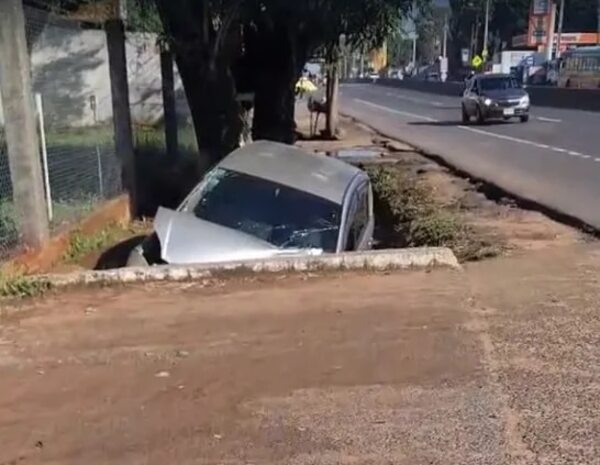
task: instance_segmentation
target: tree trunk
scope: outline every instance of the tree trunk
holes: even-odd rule
[[[163,104],[164,124],[166,145],[167,153],[170,159],[175,160],[178,158],[178,129],[176,103],[175,93],[174,70],[173,56],[169,50],[163,49],[160,54],[162,89]]]
[[[177,61],[179,70],[192,116],[199,150],[202,155],[206,156],[210,165],[217,163],[226,155],[238,147],[243,127],[240,105],[236,100],[236,91],[233,78],[228,68],[222,65],[217,65],[216,69],[208,69],[195,60],[191,60],[184,56],[178,56]]]
[[[327,82],[327,103],[326,126],[325,135],[327,138],[334,139],[338,137],[338,130],[339,110],[338,106],[339,86],[339,64],[337,59],[335,59],[328,65]]]
[[[295,108],[295,84],[300,76],[306,60],[306,50],[300,37],[294,36],[294,32],[284,27],[277,27],[273,29],[265,26],[247,42],[250,52],[252,72],[254,73],[255,101],[253,127],[253,140],[270,140],[284,143],[293,144],[296,139]]]
[[[255,93],[255,103],[253,125],[253,140],[270,140],[290,144],[295,143],[295,94],[294,89],[296,78],[275,73],[266,73],[259,82]]]
[[[237,57],[240,39],[230,22],[224,21],[220,29],[215,29],[212,24],[213,17],[216,13],[211,11],[209,3],[200,1],[192,2],[185,0],[156,1],[164,28],[169,38],[170,46],[175,58],[182,81],[193,120],[198,146],[201,156],[205,156],[209,164],[214,164],[238,146],[243,126],[240,115],[240,105],[236,98],[236,87],[231,70],[232,64]]]

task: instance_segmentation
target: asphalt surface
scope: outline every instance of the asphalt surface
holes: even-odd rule
[[[460,108],[461,98],[430,94],[414,91],[368,84],[348,84],[341,87],[341,109],[343,113],[365,123],[389,137],[400,139],[431,154],[439,156],[452,165],[474,176],[490,182],[514,194],[580,220],[600,229],[600,208],[597,203],[600,198],[600,113],[572,110],[532,107],[531,120],[523,124],[517,119],[506,122],[490,122],[480,126],[474,124],[462,125]]]

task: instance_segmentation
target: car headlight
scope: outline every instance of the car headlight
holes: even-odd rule
[[[492,104],[492,100],[490,98],[486,98],[484,101],[484,103],[486,106],[490,106]]]
[[[526,95],[521,98],[520,103],[521,106],[529,106],[530,102],[530,99],[528,95]]]

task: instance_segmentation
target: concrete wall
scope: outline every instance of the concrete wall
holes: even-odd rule
[[[32,78],[34,92],[42,93],[45,119],[47,127],[65,127],[95,125],[95,117],[89,100],[95,95],[98,122],[109,122],[112,117],[112,112],[107,49],[105,33],[101,30],[84,30],[77,27],[68,27],[63,24],[50,24],[43,27],[35,35],[30,46]],[[159,53],[156,47],[156,37],[151,34],[128,34],[126,46],[132,116],[135,122],[150,124],[160,121],[162,117],[162,97]],[[176,86],[179,97],[178,102],[183,119],[189,115],[180,79],[176,72]],[[0,124],[3,124],[2,106],[0,101]]]

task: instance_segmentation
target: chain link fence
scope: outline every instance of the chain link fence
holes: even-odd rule
[[[31,0],[25,8],[26,35],[31,68],[31,76],[40,144],[40,161],[43,172],[45,197],[52,232],[75,222],[105,201],[122,193],[121,164],[115,151],[108,53],[105,31],[100,24],[113,13],[97,10],[99,3],[91,3],[77,12],[46,8],[47,2]],[[133,125],[138,187],[145,195],[149,208],[142,207],[142,213],[152,214],[157,205],[173,206],[202,173],[191,114],[179,75],[174,67],[178,148],[176,153],[167,153],[165,132],[160,53],[156,33],[126,32],[126,50],[131,112]],[[2,104],[0,99],[0,260],[18,251],[20,244],[19,226],[13,202],[11,176],[5,137]],[[99,20],[89,21],[90,16]]]
[[[8,154],[5,133],[1,124],[0,126],[0,258],[8,252],[18,244],[19,240],[19,235],[15,212],[13,207],[12,196],[12,185],[8,161]],[[3,117],[0,113],[0,121],[3,121]]]
[[[105,200],[113,198],[122,192],[121,165],[115,151],[106,35],[101,28],[83,27],[84,23],[68,18],[66,11],[50,11],[43,8],[25,7],[26,34],[31,70],[31,76],[40,144],[40,158],[44,180],[44,187],[51,232],[79,219]],[[12,200],[12,186],[3,126],[3,118],[0,112],[0,259],[19,249],[19,230]]]
[[[147,216],[153,216],[158,206],[176,207],[186,193],[198,180],[203,170],[201,165],[190,111],[180,78],[174,63],[175,112],[177,131],[177,149],[168,151],[166,138],[161,66],[161,53],[158,42],[158,35],[150,33],[131,33],[127,34],[126,46],[131,110],[133,124],[136,158],[136,173],[138,181],[138,195],[140,213]]]
[[[131,112],[134,125],[134,140],[136,148],[145,150],[153,149],[168,157],[197,156],[197,147],[191,114],[181,80],[174,64],[174,80],[176,113],[178,133],[178,149],[176,154],[165,154],[166,144],[164,126],[164,110],[162,92],[161,65],[157,34],[147,33],[127,33],[126,48],[128,60],[128,70]]]
[[[105,32],[101,29],[83,29],[80,22],[67,19],[57,13],[26,7],[26,31],[31,60],[32,84],[36,99],[42,145],[41,152],[49,186],[47,190],[51,225],[53,229],[76,220],[93,209],[96,204],[117,195],[122,191],[121,180],[121,167],[114,148],[111,95]]]

